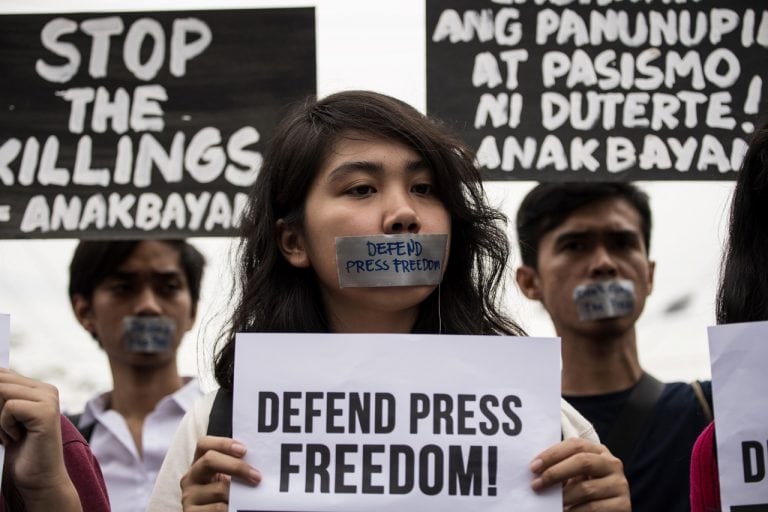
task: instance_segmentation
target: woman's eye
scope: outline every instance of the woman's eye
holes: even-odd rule
[[[433,185],[429,183],[421,183],[412,186],[412,191],[417,194],[424,195],[431,195],[433,192]]]
[[[364,196],[369,195],[375,192],[374,186],[366,185],[358,185],[347,190],[347,194],[354,196]]]

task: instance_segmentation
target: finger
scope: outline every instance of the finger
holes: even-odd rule
[[[183,508],[184,512],[229,512],[229,505],[226,503],[207,503],[204,505],[185,505]]]
[[[212,450],[235,457],[241,457],[245,455],[246,449],[243,444],[231,438],[215,436],[203,436],[198,440],[193,460],[197,460],[208,451]]]
[[[15,371],[4,368],[0,368],[0,384],[15,384],[30,388],[51,388],[57,390],[54,386],[40,381],[23,376],[15,372]]]
[[[594,453],[595,449],[590,447],[585,451],[573,453],[565,459],[556,462],[542,470],[532,484],[533,489],[538,491],[560,483],[564,484],[572,479],[582,480],[600,478],[613,475],[620,479],[624,480],[623,466],[620,460],[612,455],[608,450],[596,444],[600,448],[599,453]]]
[[[38,402],[49,402],[58,404],[58,391],[54,386],[48,385],[30,385],[29,383],[17,381],[11,382],[0,382],[0,399],[4,400],[17,399],[28,400]]]
[[[0,427],[0,444],[1,444],[5,447],[7,447],[18,440],[11,437]]]
[[[49,401],[39,401],[23,399],[7,399],[0,411],[0,417],[8,420],[12,419],[12,423],[22,423],[26,429],[35,432],[47,432],[59,427],[60,423],[60,415],[58,403]],[[0,421],[0,428],[4,424]]]
[[[531,464],[531,470],[535,473],[541,473],[549,467],[562,461],[576,454],[585,452],[598,454],[608,450],[601,445],[584,439],[576,438],[570,438],[554,445],[538,455]]]
[[[0,415],[0,428],[7,437],[13,442],[19,442],[23,435],[24,431],[21,424],[14,418],[12,414],[7,413],[5,408]]]
[[[200,505],[208,505],[218,503],[228,504],[230,481],[228,478],[214,480],[210,483],[201,485],[190,485],[186,486],[182,484],[182,503],[185,508]]]
[[[570,512],[631,512],[631,504],[628,497],[615,497],[608,499],[602,500],[595,502],[591,502],[580,505],[573,506],[567,509]]]
[[[620,466],[621,462],[617,460],[619,467],[616,466],[612,460],[608,460],[606,457],[590,453],[578,453],[548,468],[543,472],[532,483],[533,490],[539,490],[544,489],[556,484],[564,483],[573,478],[585,479],[586,478],[598,478],[606,476],[614,472],[621,473]]]
[[[569,507],[575,507],[590,503],[596,504],[613,500],[624,500],[629,504],[629,486],[623,474],[612,474],[602,478],[586,479],[572,479],[567,482],[563,490],[563,505]]]
[[[183,505],[183,512],[229,512],[229,508],[227,503],[211,503],[213,504],[195,505]]]
[[[238,477],[253,485],[257,485],[261,480],[261,475],[257,470],[246,463],[242,458],[245,452],[245,446],[229,438],[221,438],[206,436],[198,441],[195,454],[196,458],[189,470],[182,480],[182,485],[193,485],[206,484],[215,480],[218,474],[223,474],[232,477]]]

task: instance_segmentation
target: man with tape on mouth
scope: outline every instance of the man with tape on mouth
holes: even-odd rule
[[[549,314],[557,333],[562,339],[562,390],[564,398],[593,423],[602,442],[622,461],[630,486],[633,512],[689,511],[689,469],[691,448],[699,432],[706,426],[711,402],[711,383],[660,383],[641,368],[638,358],[635,325],[652,290],[655,264],[649,258],[651,214],[647,195],[630,183],[541,183],[525,196],[518,212],[516,225],[523,265],[516,272],[517,283],[527,298],[540,301]]]
[[[88,441],[102,468],[113,511],[145,511],[158,472],[178,423],[201,392],[197,380],[179,376],[176,359],[177,350],[184,335],[194,324],[204,263],[204,257],[185,240],[138,240],[134,241],[82,241],[76,249],[70,267],[69,292],[74,313],[81,324],[101,346],[108,358],[113,379],[113,389],[88,401],[82,414],[70,418]]]

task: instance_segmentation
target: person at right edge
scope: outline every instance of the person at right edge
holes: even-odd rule
[[[652,290],[655,264],[649,257],[651,226],[651,213],[647,195],[631,183],[541,183],[524,198],[517,215],[517,230],[523,265],[516,271],[517,282],[526,297],[542,303],[562,340],[562,396],[594,425],[602,443],[623,462],[631,493],[632,510],[636,512],[689,512],[689,469],[691,448],[711,416],[711,382],[661,383],[643,370],[639,363],[635,325]]]
[[[765,264],[768,253],[768,235],[764,223],[768,216],[768,124],[764,124],[753,137],[739,172],[734,194],[732,199],[727,241],[716,302],[716,315],[718,324],[750,322],[768,320],[768,268]],[[715,440],[715,423],[713,422],[701,433],[694,446],[691,461],[691,512],[721,512],[720,492]]]

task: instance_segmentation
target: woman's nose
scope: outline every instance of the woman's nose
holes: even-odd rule
[[[388,207],[384,217],[384,223],[383,230],[386,234],[417,233],[421,227],[421,223],[418,215],[410,199],[406,194],[397,194],[388,199]]]

